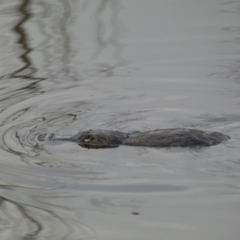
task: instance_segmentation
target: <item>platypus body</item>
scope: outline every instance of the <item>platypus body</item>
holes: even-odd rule
[[[98,130],[92,130],[80,132],[72,137],[68,138],[56,138],[53,134],[48,137],[45,135],[40,135],[38,138],[39,141],[49,140],[50,141],[70,141],[77,142],[80,146],[88,149],[93,148],[97,149],[100,148],[115,148],[121,145],[135,146],[150,147],[162,148],[167,147],[202,147],[215,145],[220,143],[229,139],[230,137],[224,134],[217,132],[207,132],[199,130],[182,128],[178,128],[174,129],[163,129],[141,132],[126,133],[118,131]]]

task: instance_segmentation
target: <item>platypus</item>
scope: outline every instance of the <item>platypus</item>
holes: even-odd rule
[[[203,147],[215,145],[220,143],[229,139],[230,137],[224,134],[217,132],[207,132],[199,130],[183,128],[174,128],[170,129],[161,129],[142,132],[138,132],[126,133],[118,131],[100,130],[92,130],[84,131],[80,132],[72,137],[66,138],[57,138],[53,133],[48,137],[45,135],[40,135],[38,138],[39,141],[68,141],[77,142],[80,146],[88,149],[93,148],[97,149],[100,148],[115,148],[121,145],[133,146],[152,147],[158,148],[173,147]]]

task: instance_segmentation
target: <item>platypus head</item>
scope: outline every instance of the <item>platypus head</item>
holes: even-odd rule
[[[91,130],[88,131],[79,133],[73,137],[78,143],[81,146],[89,149],[92,148],[98,149],[99,148],[115,148],[119,146],[126,137],[124,133],[119,132],[115,131],[92,130]]]

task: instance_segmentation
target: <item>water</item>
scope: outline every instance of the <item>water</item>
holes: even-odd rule
[[[240,72],[239,44],[240,24],[240,4],[236,1],[205,0],[201,1],[185,1],[87,0],[72,1],[56,0],[47,1],[13,0],[2,0],[0,4],[1,29],[0,48],[0,137],[0,240],[38,240],[119,239],[220,240],[239,238],[240,208]],[[81,130],[100,129],[128,131],[158,129],[156,128],[185,127],[220,132],[232,136],[229,141],[209,148],[197,149],[162,149],[122,146],[115,149],[87,150],[73,143],[49,144],[36,141],[38,136],[45,133],[55,133],[62,136],[71,136]]]

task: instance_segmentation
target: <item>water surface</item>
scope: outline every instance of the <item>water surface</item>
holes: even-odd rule
[[[87,0],[70,1],[58,0],[20,0],[6,1],[0,3],[1,31],[0,48],[0,237],[5,240],[16,240],[141,239],[196,240],[209,239],[214,240],[239,239],[240,184],[240,76],[239,39],[240,29],[240,4],[236,1],[185,1]],[[209,148],[195,149],[162,149],[122,146],[115,149],[87,150],[73,143],[49,144],[36,141],[39,134],[52,133],[64,136],[71,136],[82,130],[95,129],[130,131],[141,130],[182,127],[221,132],[232,136],[229,141]]]

